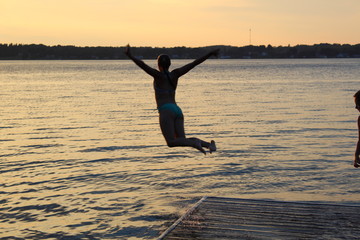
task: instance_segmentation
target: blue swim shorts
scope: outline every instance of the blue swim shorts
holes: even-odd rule
[[[183,115],[182,111],[180,107],[174,103],[167,103],[162,105],[158,108],[159,113],[160,112],[165,110],[169,110],[173,112],[174,114],[175,112],[176,117],[183,117]]]

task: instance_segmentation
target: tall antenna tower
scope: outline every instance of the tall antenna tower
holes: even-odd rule
[[[251,45],[251,27],[249,30],[249,45]]]

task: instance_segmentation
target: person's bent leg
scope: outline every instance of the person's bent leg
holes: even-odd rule
[[[180,117],[178,116],[175,121],[175,128],[176,136],[180,138],[186,138],[185,134],[184,125],[184,117],[183,115]],[[211,153],[216,150],[215,142],[213,141],[210,143],[209,143],[197,138],[188,138],[194,140],[198,145],[198,141],[200,141],[201,148],[204,147],[209,149]],[[201,151],[202,152],[204,152],[203,148]],[[198,150],[198,147],[197,148]]]
[[[170,147],[192,147],[196,149],[205,154],[206,154],[206,151],[202,148],[201,144],[201,140],[199,139],[194,138],[190,139],[186,138],[177,138],[173,139],[167,140],[167,145]]]
[[[194,139],[189,139],[185,137],[185,134],[183,128],[183,118],[182,120],[176,119],[176,117],[174,113],[170,111],[165,110],[160,113],[160,126],[164,137],[169,147],[191,147],[195,148],[205,154],[206,154],[205,150],[202,147],[201,140],[193,138]]]

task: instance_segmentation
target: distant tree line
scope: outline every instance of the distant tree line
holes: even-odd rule
[[[133,55],[145,59],[155,59],[160,53],[167,54],[175,59],[194,59],[206,53],[211,49],[217,48],[221,49],[220,58],[230,59],[259,58],[360,58],[360,44],[353,45],[345,44],[316,44],[313,45],[279,46],[275,47],[270,45],[266,46],[265,45],[255,46],[251,45],[242,47],[226,46],[222,45],[216,46],[194,48],[182,47],[165,48],[143,47],[132,47]],[[63,60],[88,59],[127,59],[123,52],[124,47],[88,47],[66,46],[56,45],[58,46],[48,46],[41,44],[0,44],[0,60],[54,60],[58,59]]]

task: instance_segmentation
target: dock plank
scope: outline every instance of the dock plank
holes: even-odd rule
[[[201,240],[224,239],[336,239],[360,239],[360,231],[359,227],[360,219],[360,206],[290,202],[229,198],[211,197],[203,197],[200,201],[191,208],[176,222],[157,239],[162,240],[195,239]]]

